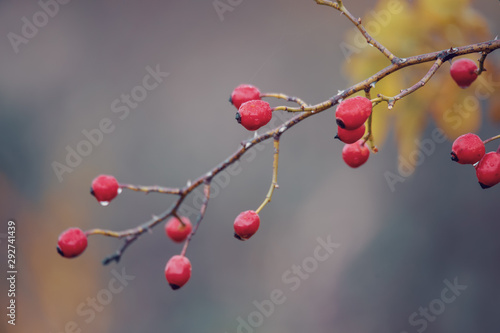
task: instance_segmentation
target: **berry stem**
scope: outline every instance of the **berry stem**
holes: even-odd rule
[[[138,192],[144,192],[147,194],[151,192],[154,192],[168,194],[174,194],[179,195],[180,193],[180,189],[178,188],[170,188],[158,186],[146,186],[127,184],[119,184],[120,188],[122,188]]]
[[[211,184],[210,181],[206,181],[204,187],[204,198],[200,209],[200,213],[198,214],[196,222],[192,231],[186,240],[183,247],[181,254],[181,256],[185,256],[188,246],[192,238],[195,234],[200,224],[204,217],[210,196],[210,188]]]
[[[484,68],[484,63],[487,56],[491,51],[488,50],[486,51],[481,52],[481,56],[478,60],[478,64],[479,64],[477,72],[476,70],[477,75],[479,75],[483,72],[486,71],[485,66]]]
[[[374,153],[378,152],[378,148],[375,146],[374,141],[372,129],[372,125],[373,109],[374,104],[372,100],[372,111],[367,121],[367,129],[368,127],[367,133],[364,138],[363,144],[364,143],[365,145],[368,140],[369,142],[370,148]],[[366,89],[365,90],[365,97],[370,100],[371,100],[371,95],[370,90],[371,92],[371,87]],[[379,103],[375,103],[375,105],[377,104]]]
[[[498,135],[497,135],[483,141],[484,144],[486,144],[490,142],[495,140],[500,139],[500,134]]]
[[[272,181],[268,192],[265,199],[255,212],[259,214],[262,209],[271,201],[274,190],[279,187],[277,181],[278,169],[279,151],[280,135],[276,135],[274,138],[274,151],[273,170]]]
[[[279,99],[287,100],[288,101],[293,102],[299,105],[299,106],[306,107],[309,105],[306,103],[301,99],[297,97],[289,96],[284,94],[278,93],[264,93],[260,95],[261,99],[263,97],[271,97]]]

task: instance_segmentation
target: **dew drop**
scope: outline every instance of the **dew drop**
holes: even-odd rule
[[[117,193],[120,194],[122,193],[122,188],[118,188]]]
[[[400,63],[404,63],[408,60],[405,58],[401,58],[400,61]]]
[[[285,126],[281,127],[279,130],[279,132],[282,133],[285,131],[286,131],[287,127]]]
[[[100,201],[100,203],[99,201],[100,205],[105,207],[109,205],[111,203],[108,201]]]

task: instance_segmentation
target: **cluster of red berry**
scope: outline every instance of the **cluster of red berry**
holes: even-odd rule
[[[370,149],[365,145],[370,133],[364,138],[366,129],[365,124],[372,114],[372,101],[366,97],[358,96],[341,101],[335,113],[338,132],[336,138],[345,143],[342,153],[343,159],[348,166],[356,168],[364,164],[369,159]],[[475,167],[478,180],[482,188],[488,188],[500,183],[500,150],[485,153],[485,143],[500,137],[494,137],[483,142],[476,134],[468,133],[457,138],[452,146],[452,160],[462,164],[471,164]],[[238,110],[236,114],[236,120],[249,131],[255,131],[269,123],[272,117],[273,110],[267,102],[261,100],[262,95],[257,87],[243,83],[234,89],[229,100]],[[57,250],[60,255],[67,258],[73,258],[83,253],[87,246],[87,233],[78,228],[69,228],[59,236]],[[188,282],[191,276],[191,264],[189,260],[184,254],[185,250],[179,255],[175,255],[168,260],[165,269],[165,277],[172,289],[178,289]],[[114,176],[106,175],[100,175],[93,180],[91,186],[91,193],[101,205],[108,205],[121,191],[121,187]],[[260,225],[259,209],[256,211],[250,210],[240,213],[236,218],[233,224],[235,238],[243,241],[248,239],[256,233]],[[177,217],[174,212],[172,217],[165,224],[166,235],[173,241],[178,243],[188,241],[193,232],[193,227],[188,217]],[[468,59],[459,59],[452,64],[450,71],[452,77],[460,87],[467,88],[477,77],[478,68],[474,62]]]
[[[87,246],[87,234],[78,228],[69,228],[59,235],[57,250],[60,255],[67,258],[73,258],[78,256],[83,253]],[[188,258],[183,255],[174,255],[167,263],[165,269],[165,277],[172,289],[178,289],[188,282],[191,276],[191,264]],[[105,202],[108,203],[116,197],[120,192],[120,186],[115,177],[108,175],[101,175],[92,180],[91,193],[101,203]],[[255,211],[249,210],[238,215],[234,222],[234,236],[240,240],[247,240],[258,230],[260,223],[259,215]],[[186,217],[172,217],[165,223],[165,231],[167,236],[173,241],[177,243],[185,241],[193,231],[191,221]]]
[[[485,144],[488,141],[482,141],[480,137],[472,133],[468,133],[457,138],[452,145],[451,159],[461,164],[470,164],[475,166],[476,174],[480,186],[484,189],[492,187],[500,182],[500,148],[496,151],[486,153]],[[463,58],[453,62],[450,68],[450,74],[459,87],[466,88],[470,86],[476,79],[478,75],[478,68],[475,62],[469,59]]]
[[[500,148],[496,151],[485,153],[485,144],[476,134],[468,133],[457,138],[452,145],[451,159],[461,164],[471,164],[475,166],[476,174],[480,186],[484,189],[492,187],[500,182]]]
[[[345,163],[352,168],[356,168],[364,164],[369,159],[370,151],[366,144],[366,140],[362,139],[365,133],[365,124],[372,112],[372,103],[367,97],[358,96],[344,100],[340,103],[336,111],[336,122],[338,126],[338,130],[336,138],[340,140],[346,144],[342,151],[342,157]]]

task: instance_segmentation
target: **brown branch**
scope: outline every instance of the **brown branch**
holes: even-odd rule
[[[443,63],[443,57],[438,57],[437,59],[423,78],[417,82],[417,83],[410,87],[406,89],[401,90],[401,92],[392,98],[390,102],[388,104],[388,109],[392,109],[395,103],[402,98],[410,94],[424,86],[435,73]]]
[[[196,222],[196,226],[184,245],[183,254],[204,216],[209,198],[210,182],[212,178],[232,164],[239,160],[247,151],[259,143],[271,138],[275,139],[275,163],[273,163],[273,182],[263,205],[270,201],[272,193],[277,186],[277,164],[279,148],[279,139],[282,134],[294,126],[307,118],[330,108],[337,104],[342,100],[360,91],[364,90],[368,93],[375,83],[395,72],[407,67],[428,62],[435,61],[428,73],[419,82],[392,98],[381,95],[372,101],[375,105],[381,101],[386,101],[390,104],[422,87],[438,69],[443,62],[461,55],[481,52],[483,62],[487,54],[500,47],[500,40],[493,40],[441,51],[424,54],[402,59],[396,57],[368,34],[362,25],[360,19],[355,19],[343,5],[341,1],[333,2],[325,0],[315,0],[319,4],[330,6],[340,11],[357,27],[369,43],[381,51],[392,63],[370,77],[342,91],[325,101],[315,105],[308,105],[300,99],[281,94],[263,94],[262,97],[273,97],[287,100],[299,104],[299,107],[277,106],[272,111],[299,112],[299,114],[278,127],[256,136],[250,140],[242,143],[239,149],[204,175],[187,184],[182,188],[168,188],[156,186],[139,186],[124,184],[120,185],[130,190],[147,193],[154,192],[179,195],[178,199],[170,208],[135,228],[119,231],[93,229],[86,232],[87,235],[101,235],[118,238],[126,238],[123,246],[114,254],[105,259],[102,263],[107,264],[114,261],[118,262],[126,249],[141,235],[166,219],[170,216],[177,216],[177,210],[188,195],[201,184],[205,184],[205,198]]]
[[[200,224],[204,217],[210,196],[210,181],[212,180],[208,180],[205,182],[204,191],[204,197],[201,208],[200,207],[200,212],[195,223],[195,225],[192,231],[186,240],[184,244],[183,249],[181,253],[181,256],[185,256],[188,246],[193,236],[194,236],[198,229]]]
[[[147,194],[151,192],[154,192],[166,194],[175,194],[179,195],[180,193],[180,189],[176,188],[169,188],[157,186],[146,186],[127,184],[119,184],[120,188],[126,189],[139,192],[144,192]]]
[[[357,18],[352,15],[344,6],[342,1],[337,1],[335,2],[327,0],[315,0],[317,4],[329,6],[334,8],[339,11],[347,17],[356,27],[361,33],[366,40],[368,44],[369,44],[376,48],[393,63],[397,63],[400,62],[400,58],[397,57],[384,46],[371,36],[366,30],[362,24],[361,18]]]
[[[479,67],[477,71],[477,75],[479,75],[483,72],[486,71],[485,66],[484,68],[484,63],[487,56],[491,51],[485,51],[481,53],[481,57],[478,59]]]

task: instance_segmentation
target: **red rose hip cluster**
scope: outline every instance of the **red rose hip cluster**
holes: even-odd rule
[[[368,120],[372,112],[372,102],[367,98],[360,96],[358,96],[344,100],[340,103],[336,111],[336,122],[338,126],[338,130],[336,138],[347,144],[343,147],[342,156],[345,163],[352,168],[356,168],[361,166],[368,160],[370,152],[369,148],[365,145],[365,140],[362,139],[365,133],[366,128],[364,123]]]

